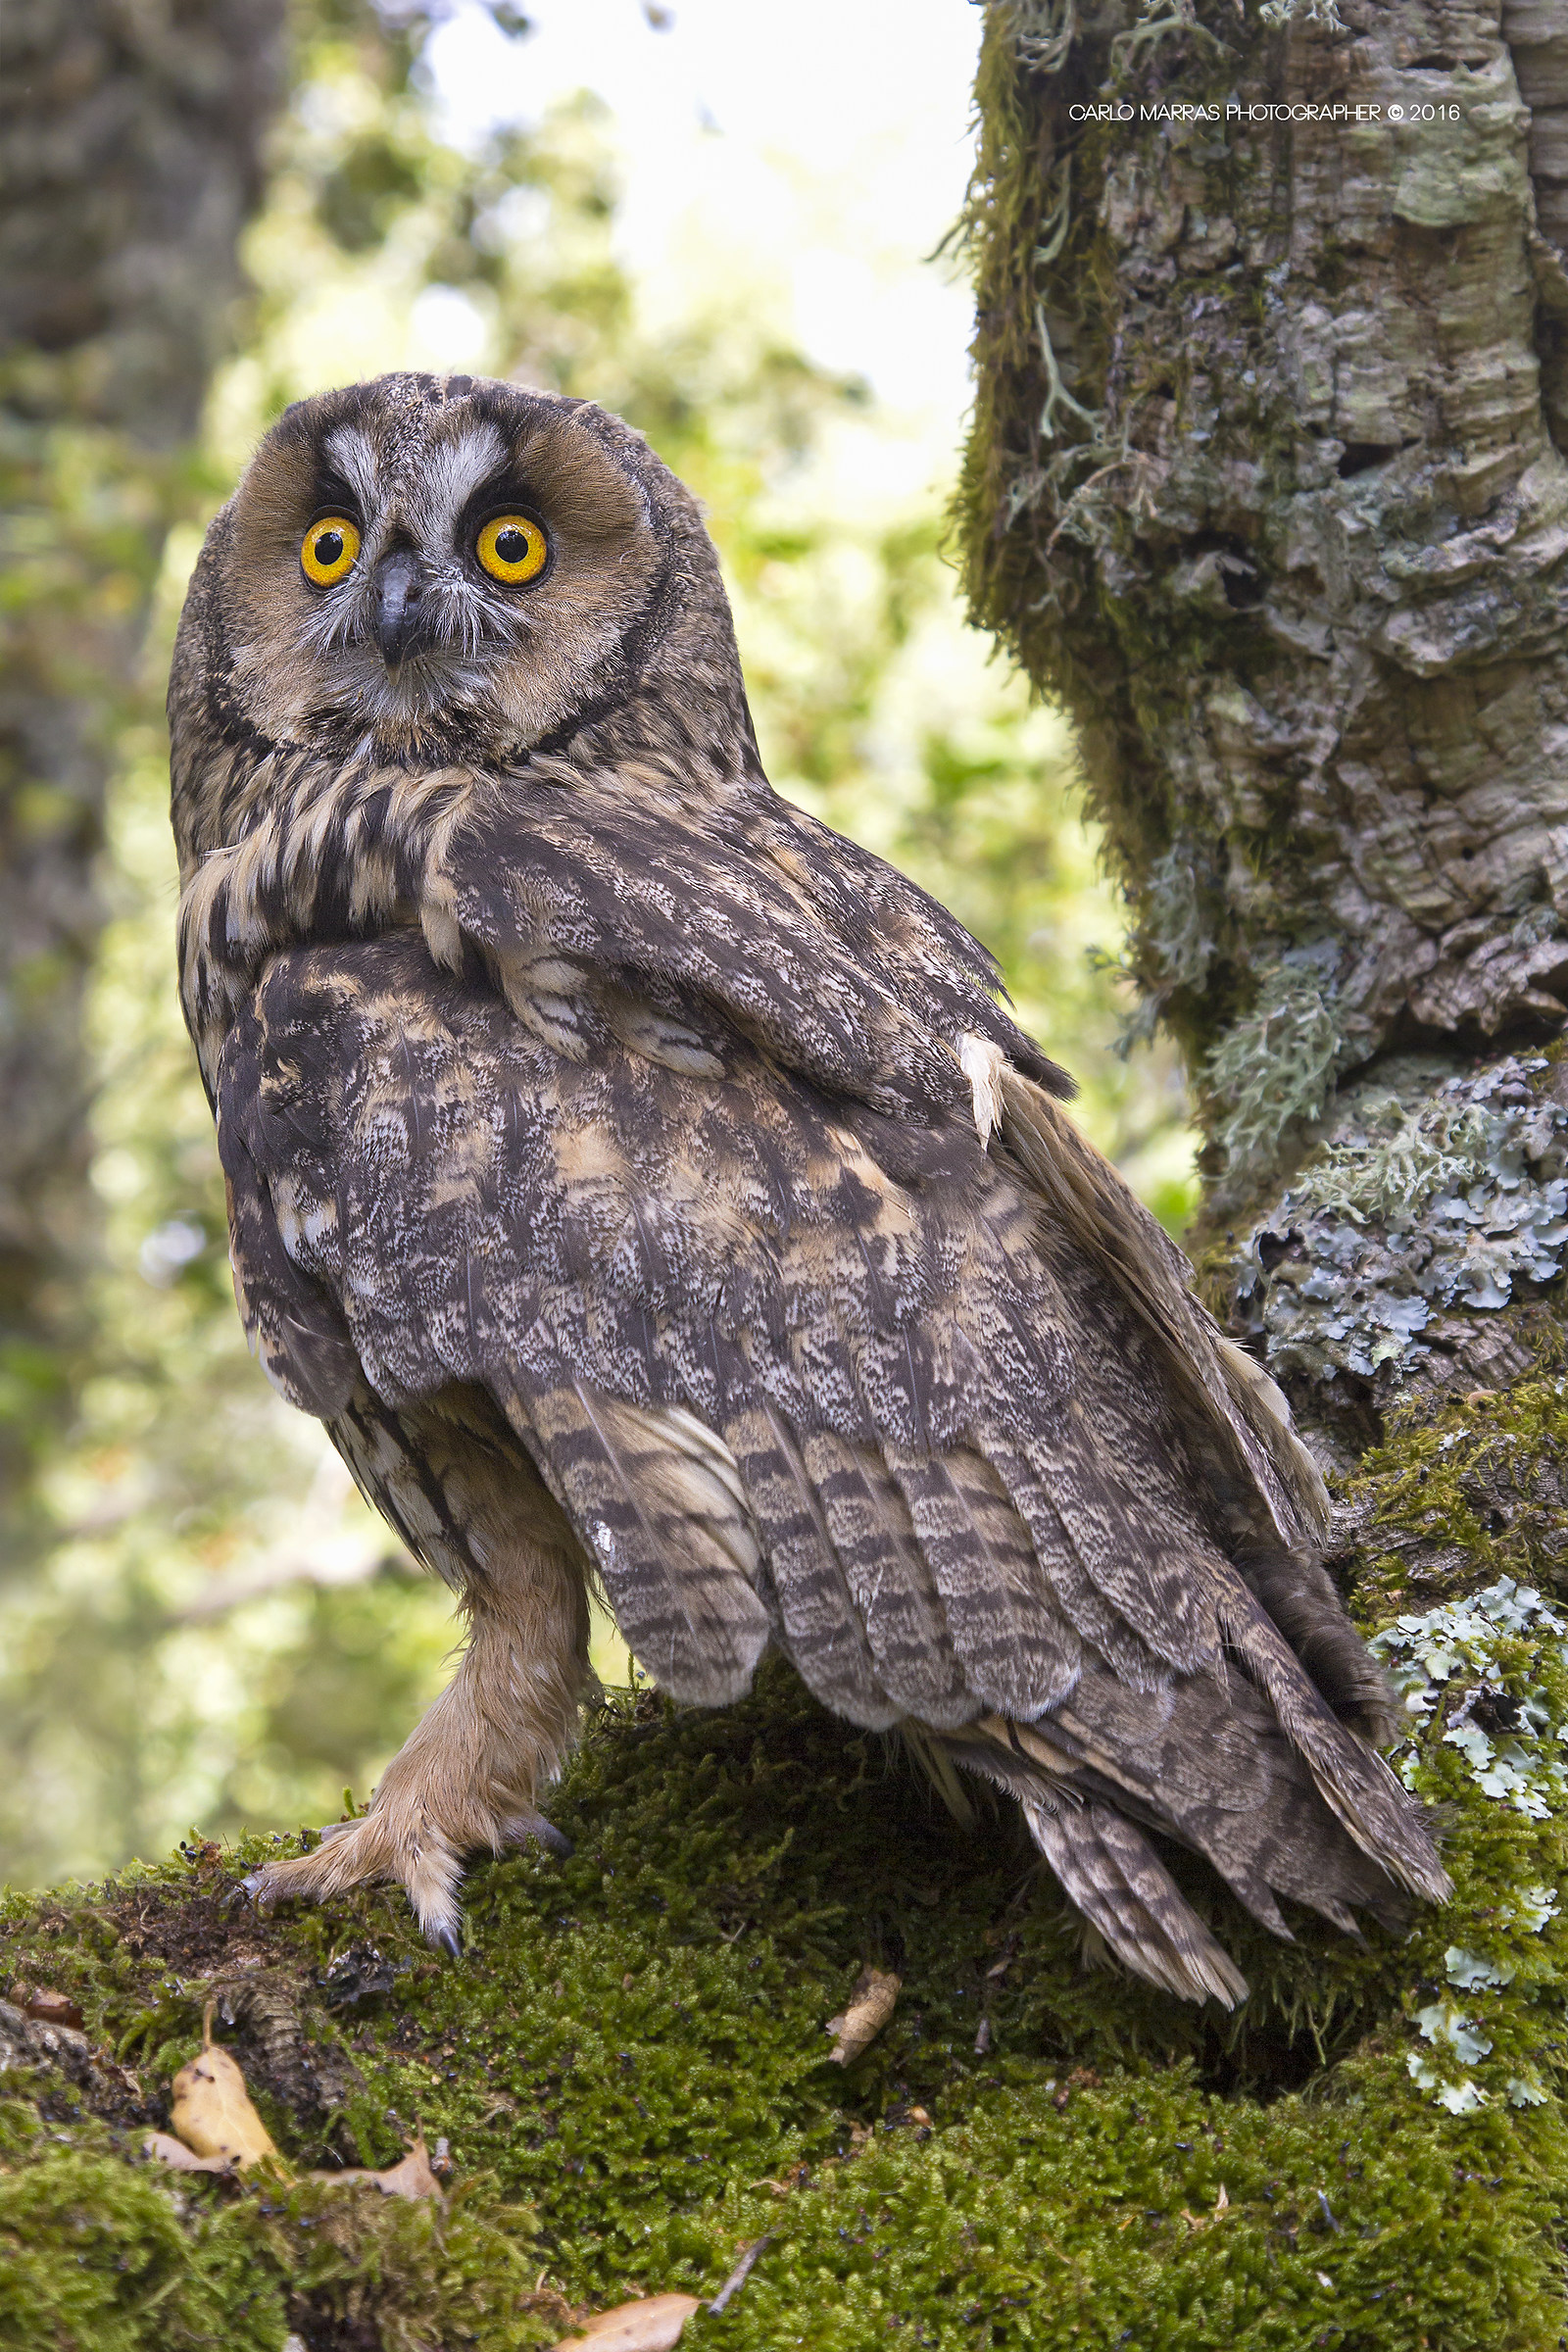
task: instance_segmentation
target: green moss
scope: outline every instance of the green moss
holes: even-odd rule
[[[281,2343],[286,2322],[312,2343],[520,2344],[553,2340],[564,2312],[648,2290],[713,2291],[746,2242],[775,2233],[745,2289],[693,2342],[863,2347],[887,2338],[955,2345],[1387,2346],[1540,2345],[1558,2325],[1549,2181],[1568,2159],[1556,2092],[1564,1929],[1508,1892],[1563,1876],[1559,1825],[1485,1795],[1438,1723],[1415,1722],[1409,1768],[1453,1807],[1454,1906],[1360,1946],[1304,1918],[1291,1946],[1253,1930],[1194,1863],[1179,1868],[1256,1986],[1237,2020],[1192,2011],[1083,1960],[1075,1927],[1005,1812],[960,1831],[895,1750],[821,1714],[784,1672],[769,1671],[752,1701],[709,1717],[644,1698],[606,1710],[552,1808],[577,1846],[565,1864],[521,1855],[474,1873],[464,1960],[440,1961],[416,1938],[400,1895],[370,1890],[327,1909],[261,1923],[232,1898],[234,1877],[271,1844],[202,1850],[98,1888],[7,1905],[3,1969],[73,1992],[93,2037],[135,2071],[82,2089],[37,2078],[27,2121],[0,2142],[0,2236],[35,2344]],[[456,2186],[446,2215],[330,2189],[169,2185],[133,2156],[216,1995],[220,2022],[280,2144],[296,2165],[393,2159],[416,2125],[449,2142]],[[892,2026],[848,2076],[827,2065],[824,2028],[865,1958],[899,1968],[905,1985]],[[1563,1696],[1537,1655],[1498,1636],[1499,1686],[1545,1692],[1547,1729],[1563,1719]],[[1478,2105],[1447,2112],[1457,2049],[1426,2030],[1450,2014],[1490,2051],[1464,2071]],[[1511,2081],[1546,2093],[1540,2105],[1510,2105]]]
[[[1568,1592],[1568,1491],[1561,1468],[1568,1455],[1568,1378],[1548,1370],[1504,1391],[1443,1400],[1415,1391],[1394,1409],[1386,1442],[1364,1456],[1348,1497],[1364,1524],[1363,1605],[1381,1617],[1397,1606],[1426,1605],[1507,1576],[1556,1593]]]
[[[781,2235],[725,2320],[691,2331],[697,2341],[760,2349],[794,2341],[849,2352],[888,2338],[945,2345],[1216,2347],[1357,2343],[1382,2347],[1544,2340],[1555,2320],[1542,2275],[1529,2260],[1515,2268],[1489,2177],[1478,2168],[1502,2152],[1471,2141],[1458,2163],[1471,2176],[1455,2190],[1456,2143],[1421,2116],[1399,2156],[1388,2144],[1389,2114],[1406,2102],[1386,2072],[1375,2068],[1330,2102],[1244,2110],[1199,2093],[1182,2074],[1079,2091],[1062,2114],[1047,2099],[1004,2095],[984,2118],[919,2141],[901,2132],[772,2216],[739,2201],[730,2210],[738,2239],[771,2220]],[[1544,2141],[1535,2158],[1533,2200],[1544,2216],[1553,2150]]]
[[[450,2199],[447,2210],[384,2197],[373,2188],[303,2183],[284,2191],[174,2180],[97,2128],[60,2132],[16,2100],[7,2113],[8,2166],[0,2176],[0,2304],[8,2352],[277,2352],[290,2328],[308,2330],[307,2341],[380,2344],[395,2352],[435,2344],[492,2349],[551,2342],[559,2331],[560,2312],[539,2311],[531,2287],[528,2217],[482,2216],[473,2197]]]

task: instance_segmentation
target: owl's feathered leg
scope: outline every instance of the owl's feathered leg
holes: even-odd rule
[[[245,1886],[262,1908],[294,1897],[322,1899],[368,1881],[403,1885],[427,1938],[456,1953],[459,1947],[459,1888],[466,1855],[486,1850],[496,1854],[530,1839],[565,1844],[534,1807],[539,1790],[554,1777],[575,1738],[581,1695],[589,1677],[587,1592],[575,1546],[509,1529],[501,1542],[492,1530],[484,1566],[466,1578],[464,1600],[471,1627],[458,1673],[388,1766],[363,1818],[335,1827],[317,1850],[256,1872]]]

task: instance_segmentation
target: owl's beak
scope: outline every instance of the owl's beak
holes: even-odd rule
[[[410,651],[416,649],[425,636],[421,599],[424,584],[418,557],[404,549],[386,555],[377,566],[374,577],[375,601],[374,634],[387,668],[396,669]]]

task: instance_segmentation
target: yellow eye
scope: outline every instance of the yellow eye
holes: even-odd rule
[[[549,559],[551,546],[540,524],[520,514],[503,514],[488,520],[479,531],[475,550],[479,564],[491,577],[509,585],[522,585],[540,576]]]
[[[352,568],[360,553],[361,535],[354,522],[341,515],[329,515],[313,522],[306,532],[300,551],[300,561],[307,578],[318,587],[329,587],[341,581]]]

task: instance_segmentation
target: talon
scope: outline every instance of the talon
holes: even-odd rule
[[[427,1940],[444,1950],[454,1959],[462,1958],[462,1942],[457,1933],[451,1926],[444,1925],[425,1930]]]
[[[531,1841],[560,1858],[568,1858],[575,1852],[572,1840],[542,1815],[531,1811],[512,1816],[503,1827],[502,1836],[508,1845],[521,1848]]]

